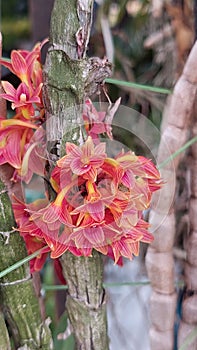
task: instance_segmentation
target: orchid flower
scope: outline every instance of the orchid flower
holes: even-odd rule
[[[74,174],[79,175],[83,175],[83,178],[95,181],[97,176],[97,170],[103,163],[106,157],[105,148],[105,143],[101,143],[94,147],[93,141],[91,137],[88,137],[84,145],[80,147],[74,144],[67,142],[66,147],[66,156],[65,156],[57,162],[57,166],[64,168],[70,168]]]
[[[122,264],[122,257],[130,259],[139,254],[139,248],[140,242],[150,243],[154,237],[148,232],[149,226],[142,218],[143,211],[149,207],[153,192],[158,190],[162,185],[159,172],[153,162],[144,157],[135,155],[133,151],[123,152],[112,158],[107,154],[105,142],[100,142],[100,136],[104,134],[112,140],[112,120],[120,104],[120,98],[112,106],[111,102],[105,111],[97,111],[90,100],[86,100],[82,114],[87,138],[83,145],[76,145],[70,142],[65,143],[65,155],[57,161],[50,175],[49,182],[54,191],[54,199],[46,199],[27,204],[15,198],[13,200],[13,209],[18,229],[26,244],[28,253],[32,253],[37,249],[45,247],[41,254],[31,262],[31,272],[41,269],[49,251],[52,259],[58,259],[64,252],[70,251],[73,255],[91,257],[93,249],[112,258],[116,264]],[[28,183],[31,179],[34,172],[42,176],[45,169],[45,135],[44,128],[39,128],[37,140],[35,132],[43,121],[45,113],[42,100],[42,69],[40,53],[43,44],[38,43],[32,51],[14,50],[11,54],[11,62],[1,59],[0,62],[13,72],[22,81],[16,89],[8,82],[1,82],[5,92],[0,96],[11,102],[12,107],[16,112],[15,116],[11,119],[0,118],[0,164],[9,163],[14,169],[13,181],[21,180]]]
[[[12,109],[23,106],[28,105],[26,104],[40,103],[40,100],[39,95],[43,84],[42,83],[38,86],[36,90],[31,89],[28,88],[28,87],[25,83],[21,83],[16,90],[9,82],[3,81],[2,80],[2,85],[6,93],[5,94],[1,94],[0,96],[12,102]],[[31,91],[31,90],[32,90],[32,94]]]
[[[6,60],[1,58],[0,60],[0,64],[4,65],[6,67],[13,73],[24,83],[29,87],[33,83],[34,87],[37,87],[42,82],[41,55],[40,53],[43,46],[48,40],[45,40],[41,43],[36,44],[32,51],[20,50],[13,50],[11,53],[11,61]]]
[[[18,170],[21,168],[23,155],[24,155],[24,146],[30,139],[33,135],[33,128],[37,129],[34,125],[28,122],[24,122],[20,120],[14,119],[10,119],[6,120],[1,118],[0,123],[0,164],[8,163],[16,169]]]

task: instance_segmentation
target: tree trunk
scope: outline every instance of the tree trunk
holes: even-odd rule
[[[15,344],[15,348],[19,348],[25,346],[27,350],[44,349],[48,350],[52,348],[52,340],[48,326],[41,318],[38,300],[36,296],[31,277],[28,264],[24,264],[24,265],[0,279],[0,285],[1,309],[8,324]],[[10,200],[4,184],[0,182],[0,257],[0,270],[2,271],[16,262],[22,259],[27,255],[24,242],[18,232],[13,231],[13,227],[15,226]],[[5,340],[7,337],[6,333],[3,336]],[[5,347],[1,349],[9,349],[9,347]]]
[[[11,350],[10,339],[9,341],[9,336],[5,321],[4,316],[1,310],[0,312],[0,330],[1,328],[0,337],[0,345],[2,349]]]
[[[68,284],[69,292],[66,303],[68,314],[75,336],[77,345],[77,349],[84,350],[107,350],[108,348],[107,330],[106,326],[107,322],[106,317],[105,293],[102,286],[103,278],[103,264],[102,255],[95,251],[94,252],[92,257],[76,257],[69,253],[65,253],[61,258],[64,274]]]
[[[97,83],[101,82],[105,77],[109,75],[109,64],[105,67],[93,64],[94,59],[85,59],[86,50],[88,44],[92,18],[93,0],[82,1],[56,0],[53,8],[51,23],[50,46],[46,60],[44,76],[45,80],[44,85],[44,94],[45,106],[47,114],[47,145],[49,157],[52,161],[58,158],[58,149],[54,159],[54,149],[58,144],[65,143],[65,129],[66,131],[66,141],[71,141],[75,143],[79,142],[80,130],[79,126],[81,110],[80,104],[83,103],[85,96],[94,92],[97,87]],[[69,253],[65,253],[62,257],[63,272],[68,284],[68,296],[66,305],[76,340],[77,349],[85,350],[108,350],[108,345],[105,302],[104,291],[102,287],[103,275],[103,262],[102,257],[99,253],[94,252],[93,257],[89,258],[82,257],[78,258]],[[102,60],[96,59],[97,63]]]

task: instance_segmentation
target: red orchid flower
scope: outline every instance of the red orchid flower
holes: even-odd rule
[[[55,259],[68,251],[77,256],[91,256],[94,249],[113,258],[116,264],[122,263],[122,257],[132,259],[133,255],[138,255],[140,242],[150,243],[153,238],[148,231],[149,225],[142,220],[142,210],[149,208],[152,193],[160,188],[162,184],[159,173],[154,164],[145,158],[136,156],[133,152],[121,152],[115,159],[109,157],[106,153],[106,144],[97,138],[96,146],[91,135],[99,135],[102,131],[112,138],[111,127],[106,127],[106,118],[112,121],[113,115],[119,104],[117,102],[114,110],[104,112],[96,112],[95,108],[88,101],[86,120],[87,139],[81,147],[69,142],[66,143],[66,155],[59,159],[51,174],[50,183],[56,193],[56,198],[50,201],[37,201],[29,205],[14,204],[13,206],[19,230],[25,241],[29,252],[34,251],[35,247],[47,245],[46,252],[51,251],[51,258]],[[30,140],[28,132],[33,133],[32,123],[25,122],[25,118],[30,118],[30,108],[36,109],[40,102],[41,82],[35,89],[32,78],[35,65],[39,62],[38,55],[33,64],[33,57],[24,52],[20,54],[25,61],[31,62],[28,72],[31,68],[31,77],[28,85],[23,81],[16,91],[9,83],[5,83],[5,93],[3,97],[8,99],[19,112],[14,120],[0,120],[0,144],[6,150],[0,154],[0,161],[10,162],[17,170],[23,180],[28,181],[31,177],[30,165],[32,159],[32,170],[36,161],[40,143],[42,144],[44,139],[41,134],[39,141]],[[14,157],[10,159],[6,152],[11,152],[10,147],[15,145],[11,142],[15,142],[19,157],[14,152]],[[39,269],[46,257],[41,255],[31,268]],[[10,140],[14,129],[17,135],[13,141]],[[44,170],[44,165],[41,161],[40,166],[41,175]],[[97,122],[99,118],[102,119],[98,128]],[[39,81],[38,75],[35,80]],[[24,215],[20,214],[23,209]]]
[[[105,143],[101,143],[94,147],[93,140],[89,135],[85,144],[80,147],[68,142],[66,144],[66,155],[57,162],[57,166],[64,168],[71,169],[74,174],[79,175],[83,175],[83,178],[91,180],[91,181],[95,181],[97,174],[97,170],[103,163],[106,157],[105,148]]]
[[[107,245],[110,244],[117,239],[117,235],[119,234],[119,230],[116,230],[116,226],[112,225],[106,225],[105,222],[101,222],[103,223],[95,223],[91,225],[88,227],[82,227],[74,228],[72,233],[70,234],[70,238],[73,242],[74,240],[74,245],[79,249],[81,250],[85,248],[89,250],[89,255],[91,255],[92,251],[92,249],[95,249],[103,253],[103,254],[107,254]],[[69,247],[69,251],[72,244],[73,243],[68,243]]]
[[[45,40],[41,43],[36,44],[33,49],[34,50],[29,51],[25,50],[13,50],[11,53],[11,61],[6,60],[4,59],[0,59],[0,64],[4,65],[6,67],[18,77],[24,83],[28,86],[29,86],[33,83],[34,87],[37,87],[42,81],[41,60],[40,55],[41,49],[48,39],[46,40]]]
[[[131,227],[130,231],[126,232],[123,231],[118,237],[117,235],[117,239],[112,242],[110,246],[107,247],[107,255],[111,254],[111,250],[112,250],[114,258],[115,264],[118,263],[120,258],[123,257],[127,258],[131,261],[133,259],[133,255],[138,256],[139,254],[139,243],[142,242],[150,243],[153,239],[153,237],[148,231],[149,224],[141,219],[140,219],[137,224],[136,226]],[[105,254],[105,252],[102,253]]]
[[[84,226],[85,222],[87,226],[87,214],[88,212],[90,218],[88,219],[92,218],[94,222],[101,222],[104,220],[105,214],[105,210],[106,206],[109,206],[114,196],[112,193],[103,190],[103,188],[98,189],[95,183],[92,183],[89,179],[86,183],[87,196],[84,199],[84,203],[76,208],[71,212],[72,216],[74,214],[79,214],[79,216],[76,225]],[[86,220],[84,221],[84,216]],[[82,222],[83,219],[83,224]]]
[[[10,83],[6,81],[2,81],[2,85],[6,93],[0,94],[0,97],[4,98],[7,100],[12,102],[12,109],[18,108],[21,107],[26,107],[29,105],[32,107],[33,103],[37,103],[37,104],[41,103],[41,101],[39,95],[43,84],[42,83],[34,90],[33,88],[29,88],[25,83],[21,83],[16,90]],[[30,111],[30,117],[34,115],[34,108],[30,108],[32,109]],[[23,113],[23,108],[21,108],[22,114],[26,117],[26,113]]]
[[[105,255],[114,255],[115,263],[119,262],[122,256],[132,259],[132,255],[137,255],[139,251],[139,241],[151,242],[152,237],[148,232],[148,224],[141,219],[142,214],[142,210],[146,209],[150,203],[151,193],[148,182],[150,177],[152,182],[155,177],[158,179],[157,171],[154,175],[154,165],[147,165],[144,159],[140,159],[132,153],[122,154],[116,159],[108,158],[103,154],[103,148],[94,147],[91,137],[90,136],[83,147],[75,146],[69,143],[66,146],[67,155],[60,159],[53,171],[52,176],[52,182],[57,194],[57,198],[46,207],[34,213],[31,217],[44,233],[45,239],[51,250],[51,258],[58,258],[62,253],[68,250],[78,256],[91,256],[93,248]],[[86,176],[86,169],[82,161],[86,155],[88,164],[91,167],[96,166],[97,177]],[[64,228],[62,232],[61,228],[62,224]],[[128,175],[126,180],[125,172]],[[97,153],[98,149],[102,151]]]
[[[30,215],[26,210],[28,205],[17,198],[13,195],[13,199],[12,204],[14,214],[16,222],[18,226],[18,229],[26,244],[27,251],[29,255],[40,249],[42,249],[41,253],[34,258],[30,262],[30,272],[39,271],[43,266],[50,250],[50,248],[46,246],[46,242],[42,236],[42,234],[38,235],[38,231],[35,225],[29,221]],[[46,200],[40,200],[30,205],[31,209],[37,207],[41,207],[46,205]]]
[[[36,129],[36,126],[31,123],[20,120],[14,119],[2,119],[0,122],[0,164],[8,163],[16,169],[18,170],[21,168],[23,155],[24,155],[24,146],[30,139],[33,135],[33,128]]]

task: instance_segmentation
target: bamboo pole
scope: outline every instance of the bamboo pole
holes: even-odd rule
[[[185,281],[186,287],[185,294],[182,306],[182,319],[180,325],[178,340],[178,346],[181,346],[184,342],[186,338],[193,330],[197,325],[197,259],[197,223],[196,219],[197,209],[197,142],[191,148],[190,171],[191,176],[190,179],[191,180],[190,187],[191,195],[189,205],[190,232],[188,240],[185,239],[186,260],[185,267]],[[194,110],[194,121],[192,129],[192,135],[193,137],[197,136],[197,124],[196,107]],[[197,347],[197,338],[195,337],[189,344],[188,350],[195,350]]]
[[[173,249],[173,244],[175,233],[175,215],[172,201],[173,183],[181,155],[174,159],[176,160],[170,162],[162,171],[162,175],[166,183],[162,191],[154,194],[153,205],[150,216],[150,221],[155,239],[148,249],[146,260],[147,271],[153,288],[150,304],[152,326],[150,330],[150,341],[152,350],[173,350],[174,346],[174,327],[176,303],[176,294],[174,285],[175,279],[174,272]],[[196,69],[197,53],[197,42],[196,42],[188,58],[181,76],[177,82],[167,108],[164,113],[168,117],[163,128],[158,154],[158,162],[159,164],[166,159],[168,153],[167,146],[172,154],[185,143],[189,136],[189,129],[191,125],[191,116],[193,109],[197,88],[197,73]]]

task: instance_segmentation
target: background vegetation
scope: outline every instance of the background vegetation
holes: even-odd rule
[[[164,106],[167,102],[167,98],[181,74],[185,62],[193,44],[195,37],[193,7],[192,1],[169,1],[169,6],[164,6],[162,0],[160,9],[154,9],[155,1],[145,0],[121,0],[117,1],[107,0],[102,4],[95,2],[93,27],[90,41],[89,54],[101,57],[107,54],[113,61],[113,79],[117,79],[107,84],[108,93],[113,102],[117,97],[122,96],[122,104],[132,108],[146,116],[157,128],[161,128],[162,117]],[[30,47],[32,38],[31,27],[31,17],[27,1],[8,0],[1,3],[1,28],[4,39],[4,54],[8,55],[11,49],[25,46]],[[183,225],[178,224],[175,238],[176,248],[175,258],[179,271],[178,280],[182,279],[185,248],[184,244],[187,230],[188,208],[187,185],[185,178],[188,170],[188,158],[192,154],[186,152],[185,157],[178,169],[178,187],[175,200],[175,209],[177,213],[176,222],[181,221]],[[53,262],[48,261],[42,273],[43,292],[46,300],[46,312],[52,320],[51,327],[54,339],[60,333],[65,331],[66,314],[62,314],[61,304],[65,299],[65,292],[56,290],[62,286],[58,286],[53,290],[52,285],[60,284],[54,276]],[[128,147],[140,153],[145,153],[146,149],[137,139],[119,128],[113,130],[115,138],[126,141]],[[74,343],[71,335],[67,340],[55,340],[55,349],[72,349]],[[140,258],[144,265],[144,258],[146,247],[144,247]],[[181,287],[178,291],[181,296],[184,291]],[[155,86],[163,88],[158,91]],[[190,127],[187,134],[191,135]],[[175,340],[175,350],[178,345]],[[183,215],[187,220],[182,221]],[[97,101],[99,96],[94,96]],[[13,77],[9,76],[10,82]]]

